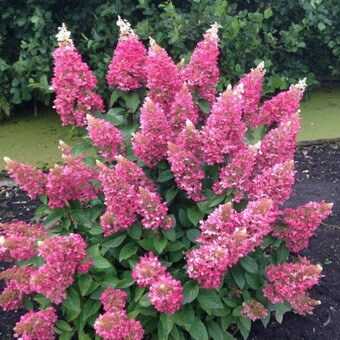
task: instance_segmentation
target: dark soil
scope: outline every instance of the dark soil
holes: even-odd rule
[[[340,334],[340,144],[325,144],[327,145],[306,146],[299,149],[296,156],[297,179],[293,196],[287,205],[293,207],[313,200],[317,201],[324,200],[334,202],[333,214],[319,229],[316,236],[311,242],[309,249],[303,253],[314,262],[322,264],[324,276],[319,284],[312,292],[312,297],[321,300],[322,304],[316,308],[313,315],[302,317],[292,313],[287,313],[282,324],[272,321],[265,330],[260,322],[255,323],[250,338],[252,340],[340,340]],[[16,219],[28,221],[32,218],[38,202],[32,202],[19,189],[0,179],[0,223]],[[11,331],[20,313],[0,312],[0,340],[12,339]]]

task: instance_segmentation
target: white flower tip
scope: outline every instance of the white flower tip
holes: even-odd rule
[[[4,236],[0,236],[0,246],[3,246],[4,245],[6,240]]]
[[[304,92],[307,87],[307,78],[302,78],[304,79],[301,79],[295,84],[291,86],[293,87],[303,92]]]
[[[320,264],[317,264],[316,266],[319,271],[322,272],[323,268]]]
[[[255,151],[259,150],[261,147],[261,141],[258,141],[258,142],[252,145],[250,145],[250,148],[254,150]]]
[[[38,247],[40,247],[44,242],[40,240],[38,240],[37,243]]]
[[[105,166],[101,161],[97,160],[96,161],[96,165],[99,167],[105,167]]]
[[[186,120],[185,124],[186,122],[186,127],[192,129],[190,128],[194,128],[194,124],[192,123],[190,119],[186,119]]]
[[[160,46],[156,43],[156,41],[151,37],[149,37],[149,40],[150,48],[154,50],[155,49]]]
[[[89,114],[86,115],[86,120],[89,122],[93,122],[95,118],[91,115]]]
[[[119,15],[116,23],[119,28],[120,32],[120,37],[128,37],[130,36],[137,37],[134,31],[131,27],[131,25],[128,21],[123,19],[122,19]]]
[[[239,83],[234,89],[234,93],[237,95],[238,95],[242,96],[244,92],[244,85],[243,83]]]
[[[230,84],[228,84],[226,89],[227,91],[231,91],[232,89],[232,85]]]
[[[59,140],[58,143],[60,147],[64,147],[68,145],[62,140]]]
[[[73,45],[73,42],[71,38],[71,33],[67,28],[64,22],[58,29],[58,33],[56,35],[57,40],[59,44],[59,46],[66,45]]]
[[[264,61],[262,61],[257,65],[256,70],[257,70],[264,73],[266,72],[265,67]]]
[[[11,160],[10,158],[5,156],[6,157],[3,157],[4,162],[7,164],[8,164],[12,161]]]
[[[213,39],[217,41],[219,40],[218,35],[218,31],[222,26],[216,22],[214,22],[206,32],[204,36],[208,38],[209,38]]]

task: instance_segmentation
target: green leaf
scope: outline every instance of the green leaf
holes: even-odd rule
[[[153,242],[154,247],[159,255],[160,254],[161,254],[167,246],[168,240],[165,238],[154,237]]]
[[[173,187],[169,188],[165,193],[165,198],[167,203],[171,203],[174,199],[178,193],[179,192],[177,188]]]
[[[191,326],[191,327],[188,331],[192,338],[196,340],[208,340],[208,333],[206,328],[202,321],[199,319],[195,319]]]
[[[81,317],[81,319],[84,325],[85,325],[87,320],[92,316],[97,314],[99,311],[101,307],[101,303],[99,301],[95,301],[90,299],[88,299],[82,308]]]
[[[273,310],[275,311],[275,317],[277,321],[277,322],[281,324],[283,320],[285,313],[291,311],[291,307],[286,303],[283,303],[279,304],[275,304],[272,309]]]
[[[184,285],[184,302],[182,303],[187,304],[193,302],[197,297],[199,293],[199,287],[197,283],[193,281],[187,281]]]
[[[271,8],[267,8],[264,12],[264,18],[266,19],[270,18],[273,14],[272,10]]]
[[[225,338],[225,334],[223,330],[219,324],[217,322],[213,321],[209,321],[207,325],[208,329],[209,336],[214,340],[224,340]]]
[[[64,301],[62,305],[66,312],[66,318],[69,322],[74,320],[80,315],[81,311],[80,302],[80,298],[78,293],[74,288],[70,288],[68,294],[67,298]]]
[[[252,257],[248,256],[243,258],[242,258],[240,262],[241,266],[248,272],[254,274],[256,274],[258,271],[258,265],[256,261]]]
[[[167,339],[174,325],[174,322],[171,316],[172,315],[162,314],[160,316],[160,320],[158,328],[159,339]],[[161,333],[161,337],[160,335]]]
[[[246,281],[250,288],[254,289],[255,290],[259,289],[262,285],[262,283],[261,278],[257,275],[246,273],[245,272],[245,277]]]
[[[119,247],[123,242],[126,238],[127,236],[126,234],[122,234],[122,235],[117,236],[112,239],[110,239],[106,241],[102,244],[102,254],[104,255],[109,249]]]
[[[128,233],[131,238],[137,240],[139,240],[141,238],[142,234],[142,230],[141,225],[137,224],[135,224],[130,228],[128,229]]]
[[[209,114],[210,111],[210,107],[209,102],[206,101],[202,99],[199,99],[197,103],[202,112],[206,114]]]
[[[40,308],[45,309],[51,305],[51,301],[44,296],[40,294],[39,294],[35,296],[33,300],[37,302],[39,304]]]
[[[238,326],[240,331],[242,335],[245,340],[247,339],[250,333],[251,327],[251,320],[248,320],[250,319],[244,317],[240,317],[238,321]]]
[[[110,99],[109,106],[112,107],[121,95],[121,92],[118,90],[113,90],[111,94]]]
[[[124,100],[127,107],[132,113],[136,112],[140,103],[140,99],[138,95],[139,94],[135,92],[131,92],[133,93],[124,94]]]
[[[186,329],[189,329],[193,323],[195,318],[195,313],[191,305],[188,304],[184,306],[181,309],[173,315],[173,319],[174,321],[177,325]]]
[[[282,243],[276,253],[276,259],[277,263],[282,263],[287,261],[289,256],[289,251],[285,245],[286,244]]]
[[[198,237],[200,236],[200,232],[199,229],[190,229],[186,231],[187,238],[192,242],[195,242]]]
[[[174,326],[170,335],[171,336],[171,340],[185,340],[185,337],[181,329],[180,329],[176,326]]]
[[[163,171],[159,174],[157,181],[160,183],[163,183],[168,181],[172,179],[173,177],[173,176],[172,172],[168,169]]]
[[[72,332],[72,328],[66,321],[62,320],[58,320],[56,324],[56,326],[59,330],[67,332]]]
[[[85,275],[81,275],[78,279],[78,285],[80,290],[81,296],[86,296],[90,290],[90,289],[92,285],[93,281],[92,277],[88,274],[83,274]]]
[[[125,245],[124,246],[121,250],[119,254],[119,261],[127,260],[128,259],[132,256],[136,254],[138,250],[138,246],[134,243],[130,242]]]
[[[237,286],[241,289],[243,289],[245,285],[245,282],[244,273],[240,267],[236,266],[231,269],[231,274]]]
[[[203,218],[204,214],[199,210],[195,207],[191,207],[187,209],[187,215],[190,222],[195,226],[197,226],[200,220]]]
[[[145,294],[139,301],[139,305],[143,307],[150,307],[151,305],[150,298],[149,300],[148,294]]]
[[[225,308],[224,307],[223,302],[222,302],[220,297],[215,290],[200,289],[200,291],[198,297],[198,301],[201,306],[204,310],[219,309]]]
[[[173,242],[176,241],[176,237],[177,239],[175,228],[172,228],[168,230],[162,230],[162,233],[168,240]]]

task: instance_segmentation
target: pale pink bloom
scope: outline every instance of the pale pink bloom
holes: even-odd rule
[[[271,198],[276,205],[281,205],[290,197],[295,180],[294,161],[288,159],[288,161],[274,165],[272,168],[267,168],[253,179],[248,194],[251,200],[255,200],[264,197]]]
[[[262,61],[257,67],[253,69],[247,74],[242,77],[239,83],[243,89],[243,97],[244,101],[243,106],[243,113],[245,121],[249,127],[256,127],[260,125],[258,121],[258,110],[262,94],[263,84],[265,72],[264,65]]]
[[[30,279],[32,274],[35,270],[33,267],[29,266],[24,266],[20,267],[16,266],[14,266],[10,268],[1,272],[0,275],[0,280],[5,280],[7,286],[8,286],[19,291],[24,294],[28,295],[28,294],[32,293],[32,290],[30,284]]]
[[[63,125],[69,125],[86,126],[86,114],[92,113],[97,111],[102,112],[104,108],[103,100],[95,91],[97,81],[94,75],[86,63],[82,60],[81,56],[73,45],[72,40],[69,39],[59,42],[59,47],[53,52],[54,66],[53,72],[52,87],[56,95],[54,102],[54,107],[59,114]]]
[[[243,106],[242,88],[236,87],[233,89],[229,88],[219,96],[214,104],[213,104],[211,113],[208,118],[205,125],[202,130],[202,136],[204,157],[207,164],[211,165],[224,162],[227,155],[240,149],[244,145],[244,141],[246,129],[245,123],[241,121]]]
[[[9,284],[4,289],[0,295],[0,306],[4,311],[8,311],[17,310],[23,307],[24,294],[14,286],[13,288],[13,286]]]
[[[241,314],[246,317],[253,321],[257,321],[256,320],[265,318],[268,314],[268,310],[259,302],[253,299],[243,303],[241,311]]]
[[[270,99],[265,101],[260,109],[259,114],[259,125],[264,124],[270,125],[275,122],[279,122],[285,119],[295,113],[299,110],[300,103],[303,97],[304,91],[306,87],[305,79],[292,86],[290,86],[289,90],[281,92],[277,95]]]
[[[289,301],[289,302],[295,313],[296,313],[303,316],[309,314],[313,314],[313,311],[315,307],[321,304],[321,301],[313,299],[307,294],[303,294],[295,296]]]
[[[87,115],[87,120],[88,124],[87,128],[88,130],[88,134],[94,145],[99,148],[101,154],[105,159],[109,161],[114,161],[115,157],[122,153],[124,148],[123,141],[123,137],[119,129],[118,129],[113,125],[109,122],[102,119],[99,119],[89,115]]]
[[[120,29],[120,34],[117,46],[114,51],[113,57],[109,66],[107,76],[107,82],[112,87],[116,87],[123,91],[128,91],[137,89],[145,85],[146,81],[145,69],[144,69],[146,58],[146,50],[142,42],[138,38],[138,37],[131,28],[130,24],[126,20],[122,20],[119,16],[117,23]]]
[[[33,166],[17,162],[6,157],[5,156],[4,160],[6,164],[6,168],[11,178],[15,181],[18,186],[28,194],[31,199],[35,199],[37,196],[45,194],[46,190],[46,175],[40,170],[33,167]]]
[[[138,131],[134,137],[132,142],[134,154],[144,162],[149,167],[153,167],[166,157],[167,147],[167,143],[171,135],[171,129],[164,112],[159,104],[147,97],[141,109],[140,123],[141,123],[140,131]]]
[[[312,265],[309,260],[305,258],[300,258],[299,262],[293,263],[285,263],[278,265],[270,265],[266,270],[267,283],[263,290],[264,295],[268,298],[269,301],[275,304],[286,302],[290,303],[295,311],[301,314],[310,313],[312,309],[312,305],[309,299],[304,299],[304,297],[308,296],[307,292],[319,282],[322,269],[320,265]]]
[[[123,290],[119,289],[115,289],[110,287],[105,289],[102,293],[100,297],[100,300],[106,312],[123,310],[125,307],[127,299],[127,293]]]
[[[184,83],[180,90],[176,93],[173,101],[171,105],[169,113],[165,112],[168,118],[172,129],[175,133],[179,133],[185,126],[187,120],[189,120],[194,124],[196,124],[198,120],[198,111],[191,94],[186,83]]]
[[[54,327],[57,320],[57,315],[55,309],[51,307],[37,312],[31,311],[20,317],[20,321],[16,323],[14,330],[15,336],[23,340],[51,340],[55,339],[55,331]]]
[[[132,272],[132,276],[133,280],[137,283],[139,287],[150,287],[153,282],[157,280],[157,278],[165,274],[167,269],[162,265],[157,257],[151,252],[147,253],[147,254],[140,258],[138,263],[134,267]]]
[[[257,162],[257,166],[258,172],[266,168],[271,167],[278,163],[282,163],[289,160],[293,159],[296,149],[297,139],[297,135],[300,128],[300,119],[298,113],[294,113],[285,120],[279,123],[277,127],[269,131],[264,137],[261,142],[260,148],[258,153]]]
[[[148,295],[152,304],[156,310],[162,313],[172,314],[179,310],[183,303],[183,288],[180,282],[172,277],[169,273],[158,277],[152,282],[149,293]]]
[[[147,80],[147,87],[149,90],[149,96],[154,102],[160,104],[164,110],[168,111],[176,93],[181,89],[182,82],[176,65],[167,53],[165,49],[161,48],[154,40],[150,38],[150,45],[146,61],[145,68]]]
[[[219,77],[218,59],[219,51],[218,42],[219,44],[218,31],[219,25],[215,23],[211,27],[204,35],[204,39],[198,43],[192,54],[189,64],[182,70],[182,76],[188,84],[192,91],[197,91],[200,97],[211,103],[215,100],[216,91],[216,87]]]
[[[315,231],[319,226],[331,213],[333,204],[324,202],[310,202],[297,208],[288,208],[283,210],[281,223],[274,229],[273,235],[281,239],[285,240],[286,244],[290,251],[297,253],[308,247],[310,238],[314,235]]]

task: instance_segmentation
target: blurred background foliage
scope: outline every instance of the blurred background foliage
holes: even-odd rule
[[[267,67],[266,93],[270,94],[287,87],[298,79],[306,76],[310,85],[316,84],[320,82],[340,79],[340,2],[335,0],[185,0],[162,1],[158,0],[93,0],[89,1],[73,0],[0,0],[0,118],[9,115],[13,108],[29,102],[49,104],[51,99],[49,84],[51,76],[51,53],[56,46],[55,35],[58,27],[64,21],[71,31],[76,45],[99,79],[99,90],[107,99],[108,93],[105,84],[105,73],[117,40],[117,28],[115,23],[118,14],[130,21],[142,39],[146,42],[151,35],[161,45],[167,49],[178,63],[182,58],[188,59],[192,50],[210,24],[216,21],[221,24],[221,54],[220,62],[222,71],[221,88],[234,81],[263,59]]]

